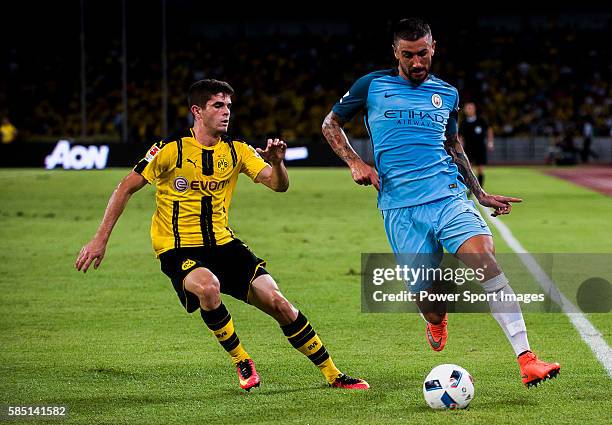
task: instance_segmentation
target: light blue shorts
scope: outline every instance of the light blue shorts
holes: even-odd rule
[[[382,211],[386,233],[390,244],[400,265],[410,263],[410,258],[418,258],[421,263],[423,258],[427,257],[430,264],[420,265],[435,267],[440,263],[444,248],[450,253],[455,254],[463,243],[470,238],[477,235],[491,235],[490,229],[472,201],[467,199],[465,192],[425,204]],[[416,292],[431,286],[431,282],[423,281],[409,286],[409,290]],[[416,256],[413,254],[434,254],[430,256]]]

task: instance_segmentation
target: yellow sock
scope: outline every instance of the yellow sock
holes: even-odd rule
[[[201,310],[201,314],[204,321],[222,346],[228,353],[231,357],[234,365],[242,361],[250,358],[240,341],[234,329],[233,321],[229,313],[223,303],[216,309],[211,311]]]
[[[334,382],[336,378],[337,378],[342,374],[340,370],[336,367],[330,356],[329,358],[318,365],[318,367],[324,375],[326,379],[330,384]]]
[[[251,359],[249,355],[246,351],[241,343],[239,343],[237,347],[234,349],[227,352],[231,355],[232,361],[235,366],[240,362],[247,359]]]
[[[296,320],[292,323],[281,327],[284,333],[293,347],[309,358],[321,371],[324,375],[328,383],[332,383],[336,378],[342,374],[334,363],[319,337],[303,314],[300,311]]]

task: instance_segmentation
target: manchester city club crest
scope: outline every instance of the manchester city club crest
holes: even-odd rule
[[[441,96],[439,94],[435,93],[436,94],[433,94],[431,99],[432,105],[436,108],[441,108],[443,103],[442,100]]]

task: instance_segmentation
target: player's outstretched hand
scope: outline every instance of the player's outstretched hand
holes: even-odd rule
[[[78,272],[82,270],[85,274],[93,261],[94,263],[94,269],[98,268],[104,257],[106,248],[106,243],[98,241],[95,238],[81,249],[77,258],[75,265]]]
[[[361,161],[356,161],[350,164],[351,171],[353,180],[358,184],[363,185],[373,185],[378,191],[380,188],[379,181],[379,177],[376,170],[371,166],[360,160]]]
[[[494,217],[500,215],[510,214],[512,207],[511,203],[518,203],[522,202],[522,199],[513,197],[509,197],[500,195],[493,195],[485,194],[478,200],[481,205],[494,208],[494,212],[490,215]]]
[[[287,147],[285,142],[277,138],[273,139],[267,139],[267,145],[265,150],[258,148],[256,150],[264,160],[273,165],[281,163],[284,158]]]

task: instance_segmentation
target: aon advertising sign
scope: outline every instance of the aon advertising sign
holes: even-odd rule
[[[106,167],[109,153],[109,147],[105,145],[99,146],[87,146],[77,145],[71,146],[69,141],[65,140],[59,140],[52,153],[45,158],[45,165],[46,169],[53,169],[61,165],[65,169],[73,169],[77,170],[86,169],[103,169]]]

